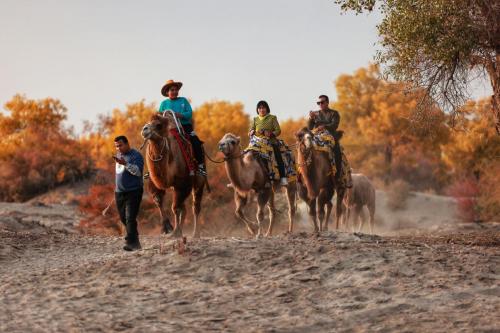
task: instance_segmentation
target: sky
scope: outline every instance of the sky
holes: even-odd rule
[[[180,93],[191,100],[194,107],[211,100],[241,101],[245,106],[245,112],[252,114],[258,101],[263,99],[268,101],[272,112],[280,119],[301,117],[316,107],[315,102],[318,95],[326,94],[335,99],[334,80],[341,74],[351,74],[357,69],[368,65],[373,59],[377,46],[376,24],[381,20],[380,14],[342,14],[340,8],[331,0],[296,1],[292,0],[187,0],[179,1],[81,0],[0,0],[0,100],[1,106],[17,93],[36,99],[51,97],[59,99],[68,109],[68,124],[80,130],[84,120],[95,121],[98,114],[106,114],[117,108],[124,109],[126,104],[142,100],[159,104],[163,99],[159,91],[166,80],[173,79],[185,83]]]

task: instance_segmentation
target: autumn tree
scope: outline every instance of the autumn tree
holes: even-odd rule
[[[470,215],[485,220],[492,220],[500,218],[500,138],[490,125],[492,120],[491,105],[489,101],[484,99],[479,101],[469,101],[460,110],[456,130],[452,132],[451,140],[443,148],[443,161],[447,166],[453,180],[449,193],[458,197],[459,203],[463,203],[465,208],[472,210],[476,215],[465,212],[465,216]],[[468,204],[474,206],[468,208]]]
[[[357,70],[353,75],[341,75],[336,82],[338,100],[331,106],[341,112],[341,120],[339,128],[345,131],[345,135],[342,140],[347,155],[355,171],[360,171],[374,177],[385,178],[389,176],[405,179],[413,184],[414,188],[421,189],[434,186],[444,171],[441,166],[440,157],[442,144],[447,142],[449,131],[446,125],[446,115],[436,107],[427,109],[426,117],[428,121],[426,126],[417,126],[411,121],[410,116],[415,109],[420,97],[417,92],[408,95],[403,92],[404,88],[402,83],[384,81],[380,79],[377,65]],[[388,149],[391,155],[389,162],[387,158]]]
[[[231,132],[242,137],[245,142],[249,128],[249,116],[245,113],[243,104],[239,102],[232,103],[227,101],[213,101],[204,103],[194,110],[194,118],[195,130],[197,134],[205,143],[205,149],[212,154],[216,150],[218,141],[222,138],[224,134]]]
[[[143,142],[141,135],[141,129],[150,119],[151,115],[158,111],[154,103],[147,104],[144,100],[138,102],[127,104],[124,110],[117,108],[112,111],[111,114],[99,116],[97,123],[93,124],[86,124],[86,126],[82,140],[88,147],[95,162],[98,168],[107,169],[115,165],[110,156],[115,152],[114,143],[114,137],[121,135],[125,135],[133,147],[138,148]]]
[[[37,100],[33,100],[20,95],[16,95],[4,105],[7,114],[0,114],[0,162],[2,166],[0,173],[0,200],[11,200],[22,201],[53,187],[69,181],[75,181],[87,176],[93,167],[91,159],[86,149],[74,136],[71,131],[63,126],[63,122],[66,118],[67,110],[59,100],[48,98]]]
[[[283,121],[282,119],[280,122],[281,134],[279,138],[285,142],[286,144],[291,145],[295,143],[296,141],[295,133],[307,125],[307,118],[302,118],[294,119],[290,118]]]
[[[500,3],[496,0],[334,0],[344,10],[353,10],[358,13],[365,11],[372,11],[377,3],[384,17],[378,28],[382,48],[377,55],[377,60],[386,66],[385,74],[398,81],[410,83],[412,89],[426,88],[427,94],[423,94],[422,105],[416,111],[421,110],[437,101],[443,110],[455,112],[468,98],[473,79],[487,72],[493,93],[491,101],[492,123],[496,128],[496,132],[500,135]]]

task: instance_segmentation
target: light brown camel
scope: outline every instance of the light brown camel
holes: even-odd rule
[[[150,122],[143,127],[141,134],[148,143],[146,151],[146,162],[150,175],[148,189],[153,196],[155,203],[159,210],[162,221],[163,231],[166,233],[172,231],[172,237],[182,237],[182,227],[186,217],[185,205],[184,202],[191,192],[193,197],[193,212],[194,222],[193,237],[199,237],[199,233],[198,220],[201,209],[201,204],[206,178],[200,175],[190,176],[188,168],[180,147],[175,138],[170,131],[177,128],[172,115],[170,113],[163,115],[159,114],[155,114],[151,117]],[[174,227],[172,228],[168,214],[162,205],[166,190],[173,187],[173,191],[172,211],[174,214]],[[189,144],[188,140],[185,144]]]
[[[298,192],[299,196],[306,202],[315,233],[328,230],[328,223],[332,208],[332,200],[333,196],[337,190],[336,225],[337,230],[339,227],[339,223],[342,213],[342,202],[346,189],[337,187],[334,175],[332,175],[332,169],[329,155],[327,152],[315,150],[313,144],[313,138],[314,134],[306,128],[304,128],[296,133],[298,144],[297,150],[299,173]],[[317,221],[319,218],[319,229]]]
[[[237,217],[241,219],[246,225],[249,232],[255,236],[255,232],[252,227],[253,223],[246,218],[243,211],[244,206],[247,204],[251,189],[255,191],[257,195],[258,210],[257,213],[257,237],[261,237],[261,229],[264,216],[264,208],[267,203],[269,209],[270,221],[266,236],[271,236],[276,212],[274,204],[274,193],[279,187],[278,182],[273,182],[272,187],[268,185],[268,177],[263,165],[253,153],[243,153],[240,146],[240,138],[233,134],[227,132],[219,142],[219,150],[225,155],[225,166],[228,177],[231,182],[234,189],[234,198],[236,207],[235,212]],[[288,204],[288,208],[289,225],[288,230],[291,234],[293,230],[293,221],[296,209],[295,203],[296,193],[296,182],[290,182],[286,187],[286,193]]]
[[[352,231],[354,232],[355,223],[360,219],[358,228],[358,232],[360,232],[365,221],[365,215],[362,207],[367,206],[370,215],[369,224],[371,234],[373,234],[376,195],[375,188],[366,176],[362,174],[352,174],[353,187],[347,190],[344,200],[344,204],[346,211],[344,222],[346,230],[347,230],[352,209],[354,209],[353,216]]]

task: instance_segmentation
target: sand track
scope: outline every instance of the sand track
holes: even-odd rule
[[[234,238],[189,240],[185,249],[178,250],[178,244],[165,238],[152,236],[143,238],[144,250],[129,254],[121,250],[122,240],[116,237],[89,237],[48,230],[42,232],[30,230],[18,232],[1,230],[0,274],[2,282],[0,289],[0,332],[59,331],[73,332],[104,331],[158,332],[173,331],[285,332],[378,331],[498,331],[500,307],[500,227],[493,225],[472,231],[420,236],[381,237],[346,233],[329,233],[316,238],[304,233],[258,240]]]

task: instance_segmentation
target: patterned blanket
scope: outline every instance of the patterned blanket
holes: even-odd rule
[[[270,171],[269,178],[273,180],[279,180],[279,174],[276,160],[274,156],[274,151],[269,141],[269,140],[255,136],[251,136],[249,144],[245,151],[252,151],[257,152],[262,159],[268,163],[268,170]],[[295,181],[297,177],[297,172],[295,160],[294,156],[290,148],[281,140],[276,140],[279,142],[280,152],[281,152],[285,168],[286,175],[289,182]]]
[[[314,135],[313,138],[313,146],[314,150],[319,151],[327,152],[332,166],[332,173],[336,175],[337,169],[335,164],[335,160],[333,154],[332,148],[335,143],[335,139],[327,130],[319,131],[315,129],[312,131]]]

